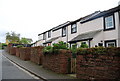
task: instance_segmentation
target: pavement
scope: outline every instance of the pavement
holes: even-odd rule
[[[56,73],[50,70],[43,68],[42,65],[38,65],[30,61],[24,61],[20,59],[20,58],[13,55],[8,54],[6,51],[2,51],[2,55],[9,59],[9,60],[13,62],[22,68],[26,70],[32,74],[33,74],[41,79],[45,80],[52,79],[76,79],[74,74],[62,74]]]

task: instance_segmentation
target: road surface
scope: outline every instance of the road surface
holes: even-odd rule
[[[39,79],[39,78],[31,74],[18,66],[13,63],[5,57],[2,55],[2,50],[0,50],[0,79],[2,79],[2,81],[11,81],[11,79],[18,79],[16,80],[24,79],[26,81],[26,80],[29,81],[38,81],[38,78],[39,80],[39,81],[43,81]]]

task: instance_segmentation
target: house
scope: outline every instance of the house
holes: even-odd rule
[[[111,46],[114,47],[120,47],[120,5],[117,6],[117,7],[104,11],[97,11],[84,17],[78,19],[74,21],[68,21],[56,27],[53,27],[53,28],[38,35],[39,37],[39,45],[42,45],[47,46],[51,45],[60,41],[64,41],[64,42],[69,44],[69,47],[73,47],[71,46],[76,45],[78,48],[81,44],[82,43],[86,44],[90,47],[102,46],[107,47]]]

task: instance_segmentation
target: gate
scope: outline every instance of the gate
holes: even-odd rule
[[[71,73],[76,73],[76,58],[71,58]]]

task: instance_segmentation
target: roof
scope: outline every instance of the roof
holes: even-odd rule
[[[52,30],[54,31],[64,27],[69,25],[70,23],[70,21],[68,21],[60,25],[58,25],[58,26],[53,28]]]
[[[68,21],[64,23],[52,28],[52,29],[46,31],[40,34],[37,35],[40,36],[40,35],[52,30],[53,31],[57,30],[63,27],[67,26],[72,22]]]
[[[61,36],[57,37],[56,37],[49,40],[44,43],[44,44],[51,43],[53,43],[51,42],[59,38]]]
[[[80,41],[90,40],[94,38],[93,37],[97,34],[103,30],[95,30],[97,31],[93,31],[81,34],[77,36],[70,41],[68,42],[71,43],[72,43]]]
[[[102,11],[97,11],[84,17],[82,17],[74,21],[68,21],[62,24],[52,28],[53,29],[51,29],[40,34],[38,34],[38,36],[47,32],[51,30],[53,30],[54,31],[69,25],[73,23],[81,21],[80,22],[81,24],[95,19],[99,18],[103,16],[105,16],[112,13],[119,11],[120,11],[120,4],[119,6],[112,8],[108,10],[103,11],[101,12]]]
[[[101,17],[104,16],[108,15],[115,12],[120,11],[120,5],[118,6],[113,8],[105,11],[99,12],[101,11],[97,11],[94,13],[84,17],[80,20],[80,23],[84,23],[90,21]]]
[[[47,32],[53,30],[51,29],[48,30],[42,33],[38,34],[38,36],[39,36]]]

